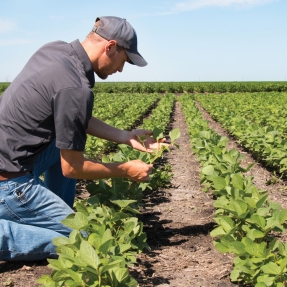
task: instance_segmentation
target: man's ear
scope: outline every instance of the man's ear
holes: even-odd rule
[[[110,51],[114,52],[112,51],[116,50],[117,45],[117,41],[115,40],[111,40],[109,41],[108,41],[105,47],[106,54],[107,53],[109,53]]]

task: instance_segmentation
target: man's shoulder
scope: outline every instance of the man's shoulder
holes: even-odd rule
[[[58,48],[61,48],[66,47],[70,44],[64,41],[58,40],[56,41],[49,42],[43,45],[40,49]]]

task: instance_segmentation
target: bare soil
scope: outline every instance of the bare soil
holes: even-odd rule
[[[179,127],[182,135],[178,142],[181,150],[173,150],[166,158],[168,164],[172,166],[173,172],[172,187],[145,193],[145,208],[139,218],[144,224],[145,231],[147,235],[151,251],[140,254],[136,265],[131,269],[131,273],[139,283],[139,287],[150,287],[155,286],[162,287],[169,286],[174,287],[197,286],[205,287],[212,286],[224,287],[239,286],[230,282],[229,275],[232,269],[232,256],[218,253],[214,248],[209,232],[216,226],[213,219],[214,210],[213,205],[213,196],[208,193],[204,193],[200,185],[199,174],[200,166],[190,148],[189,137],[179,103],[176,103],[171,128]],[[0,286],[35,287],[40,285],[35,283],[35,279],[40,277],[44,274],[50,274],[51,270],[47,266],[47,260],[34,262],[0,262]],[[267,189],[270,193],[270,198],[287,207],[287,194],[285,190],[286,183],[273,177],[273,173],[268,171],[258,163],[250,170],[254,177],[254,182],[258,188]],[[205,118],[210,121],[210,126],[220,134],[230,137],[229,148],[235,148],[245,155],[245,160],[241,163],[244,167],[255,160],[231,137],[199,106]],[[83,183],[78,183],[78,197],[83,196]],[[275,184],[266,186],[266,182],[272,180]]]

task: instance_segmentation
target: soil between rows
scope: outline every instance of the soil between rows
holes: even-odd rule
[[[155,286],[162,287],[169,286],[173,287],[200,286],[204,287],[213,286],[224,287],[239,286],[230,282],[229,275],[232,269],[232,256],[225,254],[220,254],[215,250],[209,233],[214,227],[213,215],[214,211],[212,195],[203,192],[199,182],[199,164],[191,150],[185,122],[178,101],[173,116],[172,128],[180,127],[181,137],[178,142],[181,150],[173,150],[167,157],[167,162],[172,166],[173,172],[172,187],[152,192],[147,192],[144,199],[146,206],[139,218],[144,224],[144,228],[148,238],[148,243],[152,250],[138,255],[138,263],[131,269],[131,273],[139,283],[139,287],[150,287]],[[47,260],[33,262],[0,262],[0,286],[34,287],[39,286],[35,280],[45,274],[50,274],[51,270],[47,266]],[[273,185],[266,186],[266,181],[272,178],[273,174],[257,164],[252,169],[255,184],[260,188],[268,189],[272,198],[286,207],[287,198],[284,190],[285,184],[282,180]],[[230,138],[229,148],[236,148],[247,156],[242,166],[255,161],[238,145],[234,139]],[[214,122],[205,111],[201,109],[205,118],[209,120],[211,127],[221,134],[228,136],[218,123]],[[83,194],[83,184],[79,181],[77,194],[80,198]]]

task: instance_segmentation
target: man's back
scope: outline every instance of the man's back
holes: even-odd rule
[[[77,55],[83,52],[77,40],[70,44],[58,41],[46,45],[39,49],[31,58],[17,77],[10,85],[1,97],[0,112],[0,170],[12,172],[24,171],[33,169],[33,164],[36,157],[56,136],[65,125],[69,126],[72,124],[62,121],[74,121],[75,114],[84,101],[89,101],[88,117],[91,116],[92,99],[88,98],[92,96],[90,89],[93,84],[93,74],[88,80],[86,73],[87,67],[90,63],[85,57],[87,55]],[[66,119],[61,118],[66,112]],[[86,124],[87,118],[81,121]],[[58,118],[56,125],[54,120]],[[59,141],[66,141],[59,138]],[[86,59],[86,63],[81,63]],[[83,149],[82,145],[79,149]]]

